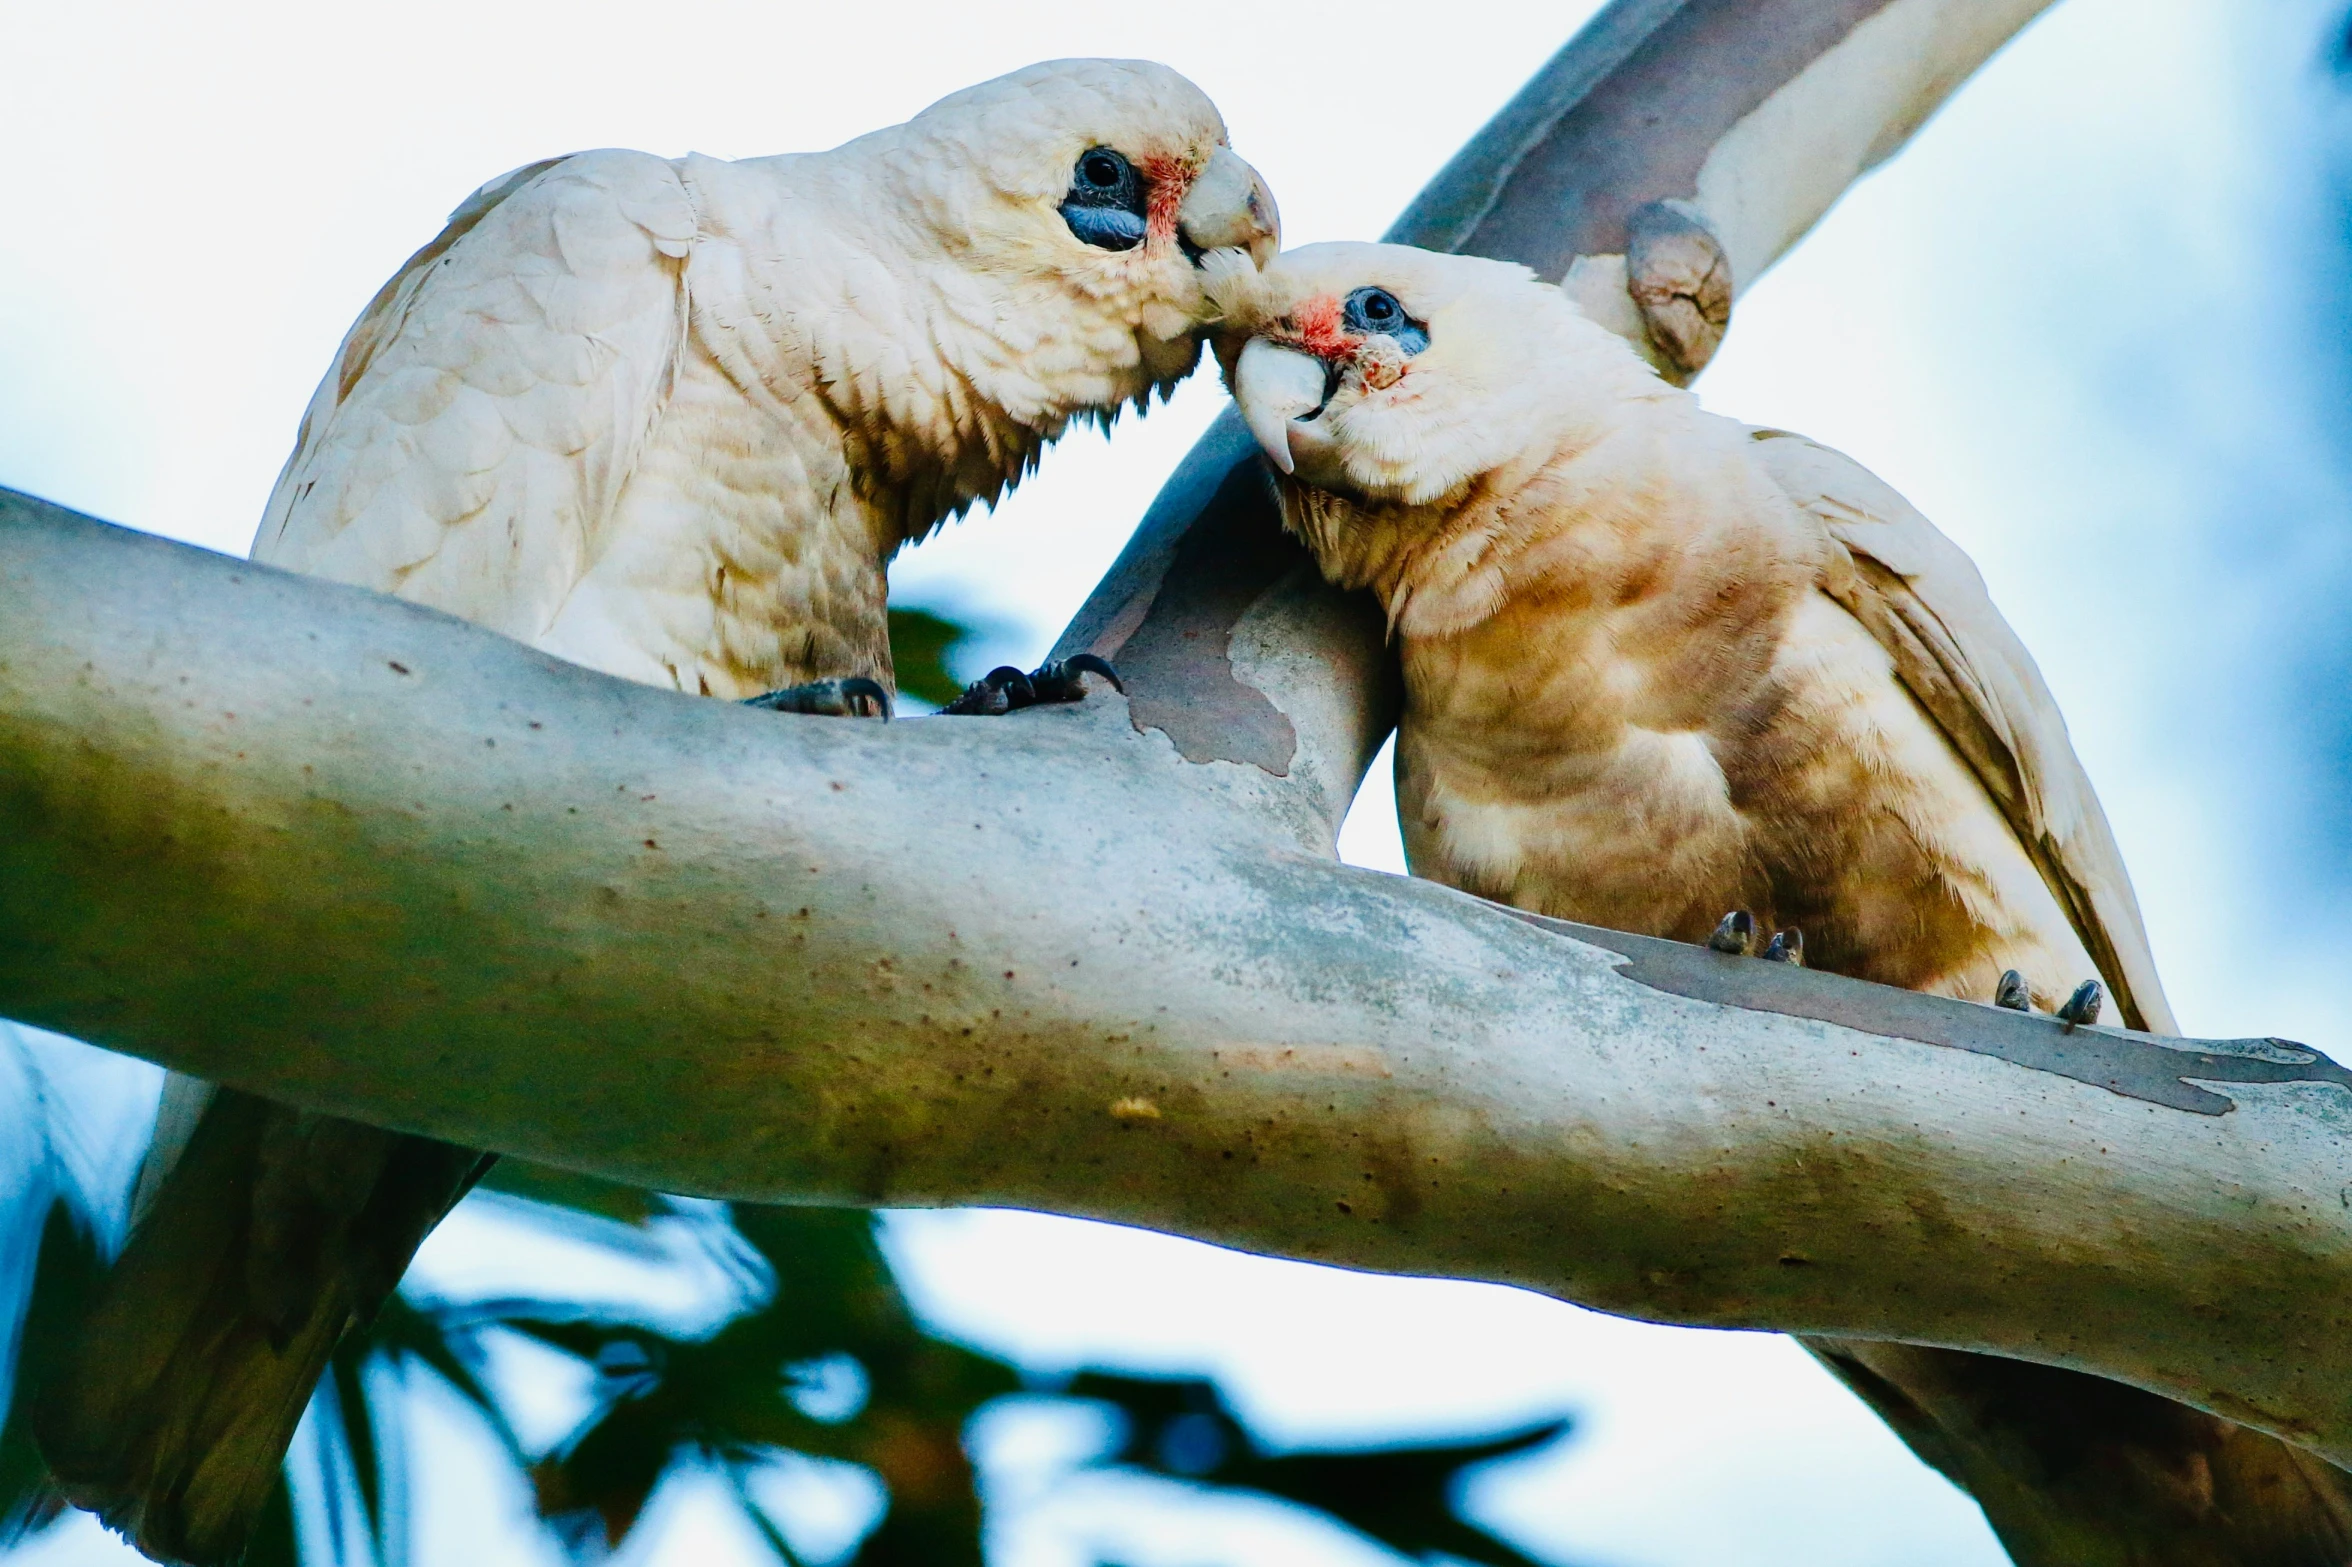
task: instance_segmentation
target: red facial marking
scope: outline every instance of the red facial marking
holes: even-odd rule
[[[1138,166],[1150,185],[1147,203],[1147,245],[1172,243],[1177,232],[1181,206],[1197,170],[1193,162],[1171,157],[1155,157],[1142,160]]]
[[[1358,341],[1342,325],[1341,304],[1337,296],[1323,295],[1304,301],[1294,308],[1289,318],[1295,344],[1303,350],[1328,361],[1345,362],[1354,359]]]

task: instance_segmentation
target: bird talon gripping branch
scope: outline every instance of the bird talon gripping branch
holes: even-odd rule
[[[1763,961],[1781,963],[1796,967],[1805,967],[1803,935],[1800,929],[1790,926],[1775,933],[1760,956]]]
[[[1708,947],[1715,951],[1729,955],[1745,957],[1754,955],[1756,931],[1756,925],[1752,914],[1744,910],[1734,910],[1724,915],[1707,942]]]
[[[771,691],[743,700],[741,705],[765,711],[839,717],[877,717],[888,722],[894,712],[891,694],[881,683],[863,676],[821,680]]]
[[[2103,1009],[2104,994],[2100,982],[2094,979],[2082,982],[2065,1003],[2061,1005],[2056,1014],[2068,1033],[2078,1026],[2096,1023]]]
[[[1114,689],[1124,692],[1124,685],[1111,663],[1093,654],[1083,653],[1048,663],[1026,674],[1012,666],[1000,666],[967,687],[964,693],[940,711],[946,716],[998,716],[1036,705],[1070,703],[1085,699],[1084,675],[1093,674],[1109,682]]]
[[[2031,1013],[2032,1009],[2030,986],[2021,973],[2013,968],[2003,971],[1997,984],[1993,1004],[1998,1008]]]

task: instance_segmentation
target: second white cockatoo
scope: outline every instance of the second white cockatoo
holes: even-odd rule
[[[1770,955],[1920,991],[2093,1015],[2103,977],[2132,1027],[2174,1031],[2121,856],[2046,685],[1965,555],[1879,479],[1825,447],[1712,415],[1526,268],[1393,246],[1324,244],[1285,254],[1265,269],[1218,266],[1219,354],[1241,412],[1275,473],[1283,518],[1335,583],[1370,589],[1384,606],[1405,676],[1395,767],[1404,842],[1412,871],[1541,914],[1747,953],[1761,920],[1782,929]],[[1925,1458],[1975,1495],[2015,1558],[2034,1567],[2340,1566],[2352,1553],[2352,1477],[2273,1437],[2136,1389],[2048,1366],[1893,1343],[1809,1342]]]
[[[1274,253],[1278,216],[1264,181],[1230,149],[1218,111],[1184,76],[1148,61],[1046,62],[952,95],[907,122],[825,152],[734,161],[601,150],[536,163],[485,186],[384,286],[350,331],[312,402],[253,545],[257,561],[375,589],[469,619],[575,663],[641,682],[806,714],[886,710],[893,682],[884,571],[899,547],[1014,484],[1074,421],[1103,421],[1168,389],[1197,363],[1205,260],[1249,268]],[[44,1453],[65,1489],[160,1560],[232,1561],[272,1489],[296,1421],[335,1343],[391,1291],[423,1237],[484,1166],[472,1151],[175,1083],[151,1154],[132,1241],[36,1416]],[[958,704],[980,712],[1079,695],[1081,669],[1057,666],[1027,678],[1002,670]]]

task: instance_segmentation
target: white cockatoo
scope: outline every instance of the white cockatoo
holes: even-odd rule
[[[314,399],[254,543],[255,559],[424,602],[598,670],[689,692],[739,698],[810,682],[862,677],[890,685],[884,569],[898,547],[1013,484],[1075,419],[1102,419],[1171,387],[1196,363],[1202,254],[1225,248],[1263,261],[1277,235],[1271,193],[1231,150],[1215,106],[1180,74],[1147,62],[1082,60],[1045,63],[956,94],[912,119],[827,152],[735,161],[601,150],[530,166],[483,188],[380,293],[353,329]]]
[[[1307,246],[1257,270],[1219,264],[1211,288],[1226,316],[1215,341],[1240,410],[1276,475],[1283,518],[1335,583],[1372,590],[1386,610],[1406,686],[1396,748],[1397,799],[1413,872],[1556,918],[1748,951],[1758,916],[1783,930],[1772,955],[1944,996],[2095,1011],[2101,975],[2133,1027],[2174,1032],[2125,867],[2048,689],[1965,555],[1888,487],[1837,452],[1710,414],[1525,267],[1391,246]],[[2020,1563],[2152,1567],[2334,1563],[2352,1558],[2352,1477],[2269,1436],[2138,1390],[2069,1371],[1953,1351],[1823,1339],[1810,1345],[1929,1461],[1973,1493]]]
[[[1040,64],[953,95],[905,123],[821,153],[732,161],[599,150],[533,164],[479,190],[368,304],[316,392],[253,545],[256,560],[381,591],[460,616],[587,667],[659,686],[812,714],[886,710],[893,681],[884,570],[899,547],[1015,483],[1074,420],[1104,421],[1170,387],[1198,361],[1205,261],[1259,265],[1278,243],[1275,204],[1206,96],[1175,71],[1143,61],[1071,60]],[[46,1456],[65,1489],[161,1560],[232,1561],[270,1492],[297,1420],[334,1344],[396,1285],[419,1242],[484,1165],[473,1152],[175,1082],[151,1156],[132,1242],[36,1419]],[[1061,666],[974,689],[973,712],[1079,695],[1078,670]]]

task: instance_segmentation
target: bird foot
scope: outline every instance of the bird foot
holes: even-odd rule
[[[1083,676],[1091,674],[1106,680],[1123,694],[1125,686],[1111,664],[1094,654],[1082,653],[1044,665],[1026,674],[1011,666],[1000,666],[969,686],[962,695],[940,710],[943,716],[998,716],[1038,704],[1079,702],[1086,695]]]
[[[878,682],[865,676],[822,680],[772,691],[744,700],[741,705],[765,711],[839,717],[879,717],[886,721],[892,717],[893,705],[889,691]]]
[[[2096,1023],[2103,1009],[2103,990],[2098,980],[2085,980],[2053,1014],[2069,1033],[2076,1027]],[[2007,970],[2000,976],[1993,1004],[2001,1008],[2029,1013],[2033,1011],[2029,984],[2017,970]]]
[[[1745,910],[1734,910],[1724,916],[1707,942],[1709,949],[1729,955],[1746,957],[1754,955],[1756,928],[1753,916]]]
[[[2096,1023],[2103,1008],[2103,990],[2098,980],[2087,980],[2078,986],[2067,1001],[2059,1007],[2056,1015],[2069,1032],[2078,1026]]]
[[[1756,949],[1758,928],[1752,915],[1746,910],[1734,910],[1724,916],[1707,942],[1709,949],[1735,956],[1756,956],[1765,961],[1784,963],[1799,967],[1804,966],[1803,936],[1800,929],[1793,927],[1785,928],[1773,934],[1760,953]]]

